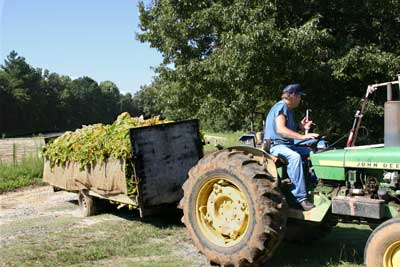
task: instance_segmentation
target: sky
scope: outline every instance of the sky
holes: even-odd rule
[[[154,76],[154,72],[151,68],[159,65],[162,61],[162,55],[154,48],[150,48],[149,43],[140,43],[135,37],[135,33],[139,31],[138,0],[120,0],[116,1],[100,0],[0,0],[0,64],[3,64],[7,55],[14,49],[20,56],[25,57],[28,63],[34,67],[43,68],[62,75],[67,75],[73,78],[88,76],[99,82],[106,80],[113,81],[119,88],[122,93],[133,93],[140,89],[141,85],[149,84]]]

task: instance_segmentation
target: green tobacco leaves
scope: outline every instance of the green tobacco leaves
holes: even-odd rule
[[[43,154],[50,162],[52,167],[56,165],[64,166],[69,161],[79,162],[82,168],[87,165],[94,164],[98,162],[104,162],[107,158],[123,159],[125,160],[130,158],[132,151],[129,136],[129,129],[132,128],[159,124],[165,122],[157,116],[147,120],[143,120],[137,117],[131,117],[128,112],[124,112],[110,125],[96,124],[85,126],[73,132],[67,132],[44,147]]]

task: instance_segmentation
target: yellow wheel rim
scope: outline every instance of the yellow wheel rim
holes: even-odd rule
[[[383,258],[384,267],[400,267],[400,241],[396,241],[387,248],[384,254],[384,260]]]
[[[203,235],[210,241],[219,246],[225,247],[229,247],[233,246],[241,241],[245,235],[249,224],[249,213],[248,202],[245,196],[238,186],[228,179],[220,177],[216,177],[201,186],[199,193],[196,199],[196,220]]]

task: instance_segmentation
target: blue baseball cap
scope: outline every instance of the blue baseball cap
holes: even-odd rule
[[[307,95],[302,91],[301,90],[301,85],[299,84],[290,84],[288,85],[283,89],[283,93],[292,94],[294,93],[302,95]]]

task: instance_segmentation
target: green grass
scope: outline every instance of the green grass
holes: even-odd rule
[[[40,158],[25,158],[22,162],[15,166],[11,164],[0,164],[0,192],[10,191],[20,187],[31,185],[36,185],[43,184],[42,180],[43,168],[43,162]]]
[[[111,214],[102,214],[88,218],[77,218],[66,214],[58,217],[47,216],[26,220],[24,224],[9,223],[2,226],[2,232],[5,238],[12,236],[12,240],[5,243],[0,247],[0,254],[2,258],[0,266],[73,266],[78,267],[100,266],[163,267],[191,267],[200,266],[199,261],[191,257],[181,255],[185,250],[183,243],[191,242],[183,225],[179,223],[180,215],[174,213],[167,216],[150,218],[143,222],[138,219],[138,214],[127,210],[119,210]],[[364,245],[371,231],[366,226],[339,224],[327,238],[303,244],[282,243],[271,260],[264,266],[273,267],[362,267]]]
[[[133,212],[125,213],[118,210],[117,215],[103,214],[89,218],[74,218],[66,215],[56,218],[51,216],[32,219],[16,226],[4,225],[2,232],[7,233],[5,237],[12,235],[13,239],[0,247],[0,254],[2,258],[0,266],[114,266],[154,266],[163,266],[180,267],[191,266],[191,260],[173,252],[180,249],[180,245],[186,230],[176,222],[161,221],[162,219],[153,219],[147,222],[138,221]],[[92,222],[87,224],[87,220]]]
[[[338,224],[328,236],[319,240],[317,240],[305,243],[289,243],[285,242],[278,248],[276,253],[267,266],[272,267],[295,267],[293,266],[306,267],[363,267],[363,256],[365,244],[371,232],[370,228],[366,225],[346,224]]]

